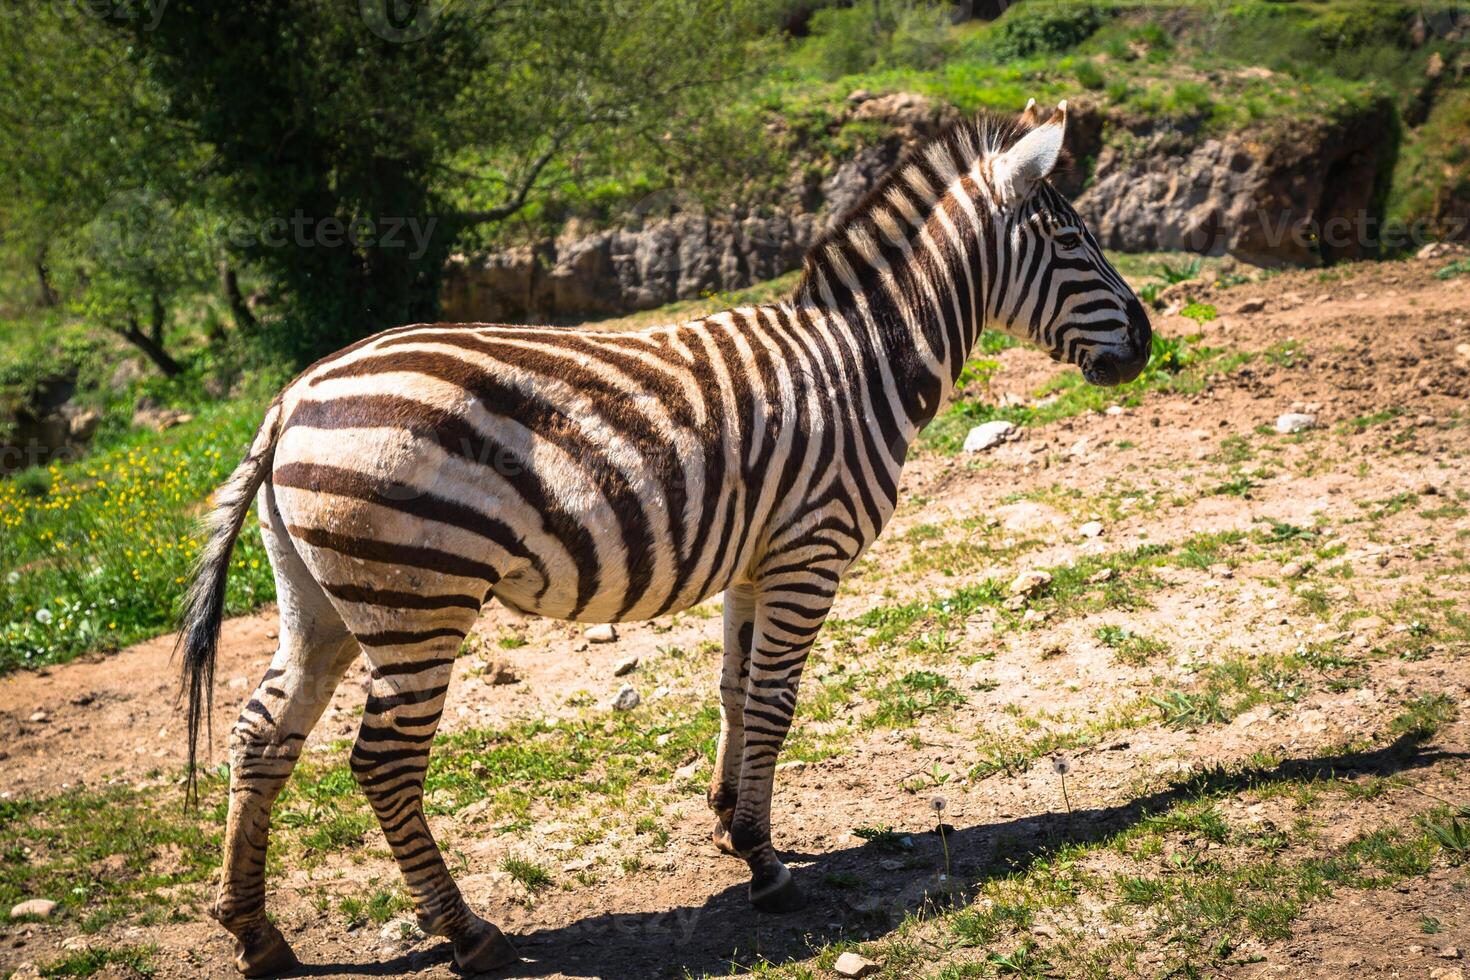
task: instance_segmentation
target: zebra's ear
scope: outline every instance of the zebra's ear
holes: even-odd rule
[[[992,165],[992,172],[997,190],[1003,199],[1011,201],[1025,199],[1037,182],[1047,177],[1055,167],[1062,151],[1066,122],[1066,102],[1062,101],[1046,121],[1036,126],[1011,147],[996,157]],[[1025,115],[1035,116],[1035,106],[1029,106]]]
[[[1035,98],[1028,100],[1027,104],[1020,115],[1019,120],[1021,127],[1027,130],[1033,129],[1042,123]]]

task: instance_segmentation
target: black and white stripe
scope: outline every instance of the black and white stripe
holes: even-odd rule
[[[750,863],[753,904],[769,911],[797,907],[801,897],[770,843],[772,771],[792,718],[802,667],[846,570],[877,537],[896,506],[901,465],[917,433],[941,408],[982,328],[1004,329],[1080,366],[1090,381],[1113,384],[1136,375],[1149,351],[1148,320],[1069,204],[1045,182],[1061,150],[1065,106],[1046,119],[986,120],[957,127],[913,154],[811,250],[800,285],[788,300],[632,334],[483,325],[418,325],[387,331],[315,364],[278,396],[250,456],[227,485],[188,615],[185,651],[195,717],[212,660],[224,566],[254,488],[277,581],[282,622],[280,651],[232,733],[232,801],[217,917],[239,938],[239,966],[248,973],[282,968],[292,953],[264,916],[264,851],[270,804],[342,672],[360,649],[372,666],[372,688],[351,763],[401,866],[425,930],[452,937],[461,967],[482,970],[514,956],[507,941],[462,902],[422,814],[422,783],[456,653],[484,601],[492,597],[532,614],[594,622],[654,618],[724,591],[725,651],[720,688],[723,724],[709,800],[718,817],[715,842]]]

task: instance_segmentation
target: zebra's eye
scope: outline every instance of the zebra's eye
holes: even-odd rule
[[[1061,249],[1070,251],[1081,247],[1082,239],[1080,232],[1075,229],[1067,228],[1056,231],[1053,238]]]

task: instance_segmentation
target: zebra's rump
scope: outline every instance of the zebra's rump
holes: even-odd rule
[[[695,603],[727,584],[733,574],[753,517],[746,505],[741,459],[730,452],[730,425],[757,415],[749,385],[732,392],[716,380],[729,380],[739,358],[716,364],[722,342],[704,334],[690,341],[671,331],[653,335],[600,335],[553,330],[467,326],[394,330],[313,366],[284,395],[285,420],[272,475],[278,505],[293,536],[327,584],[369,583],[383,592],[435,591],[458,601],[495,592],[520,609],[561,618],[597,621],[650,617]],[[703,384],[690,381],[690,359],[710,369]]]

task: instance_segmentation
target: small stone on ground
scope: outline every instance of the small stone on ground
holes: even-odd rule
[[[620,677],[631,673],[637,669],[640,663],[639,657],[635,655],[627,658],[619,662],[614,669],[614,676]]]
[[[1009,590],[1012,595],[1033,595],[1048,585],[1052,580],[1050,573],[1040,570],[1029,570],[1018,575],[1011,584]]]
[[[968,453],[981,452],[991,449],[1003,442],[1015,428],[1014,423],[1004,420],[993,420],[974,427],[967,434],[962,450]]]
[[[584,633],[585,638],[591,643],[608,643],[615,642],[619,636],[613,624],[598,624],[587,628]]]
[[[1315,427],[1317,421],[1316,416],[1303,413],[1286,413],[1278,416],[1275,425],[1276,431],[1281,434],[1295,434]]]
[[[49,918],[57,907],[57,902],[42,898],[34,898],[20,902],[11,908],[9,916],[13,919],[28,916],[40,918]]]
[[[611,704],[613,711],[628,711],[638,707],[641,702],[641,697],[638,691],[630,685],[624,685],[616,694]]]
[[[520,679],[519,675],[509,663],[493,660],[487,662],[481,672],[481,676],[488,685],[499,686],[519,683]]]
[[[862,978],[877,972],[880,968],[879,964],[856,953],[849,951],[841,954],[834,963],[834,970],[838,976],[849,978]]]

